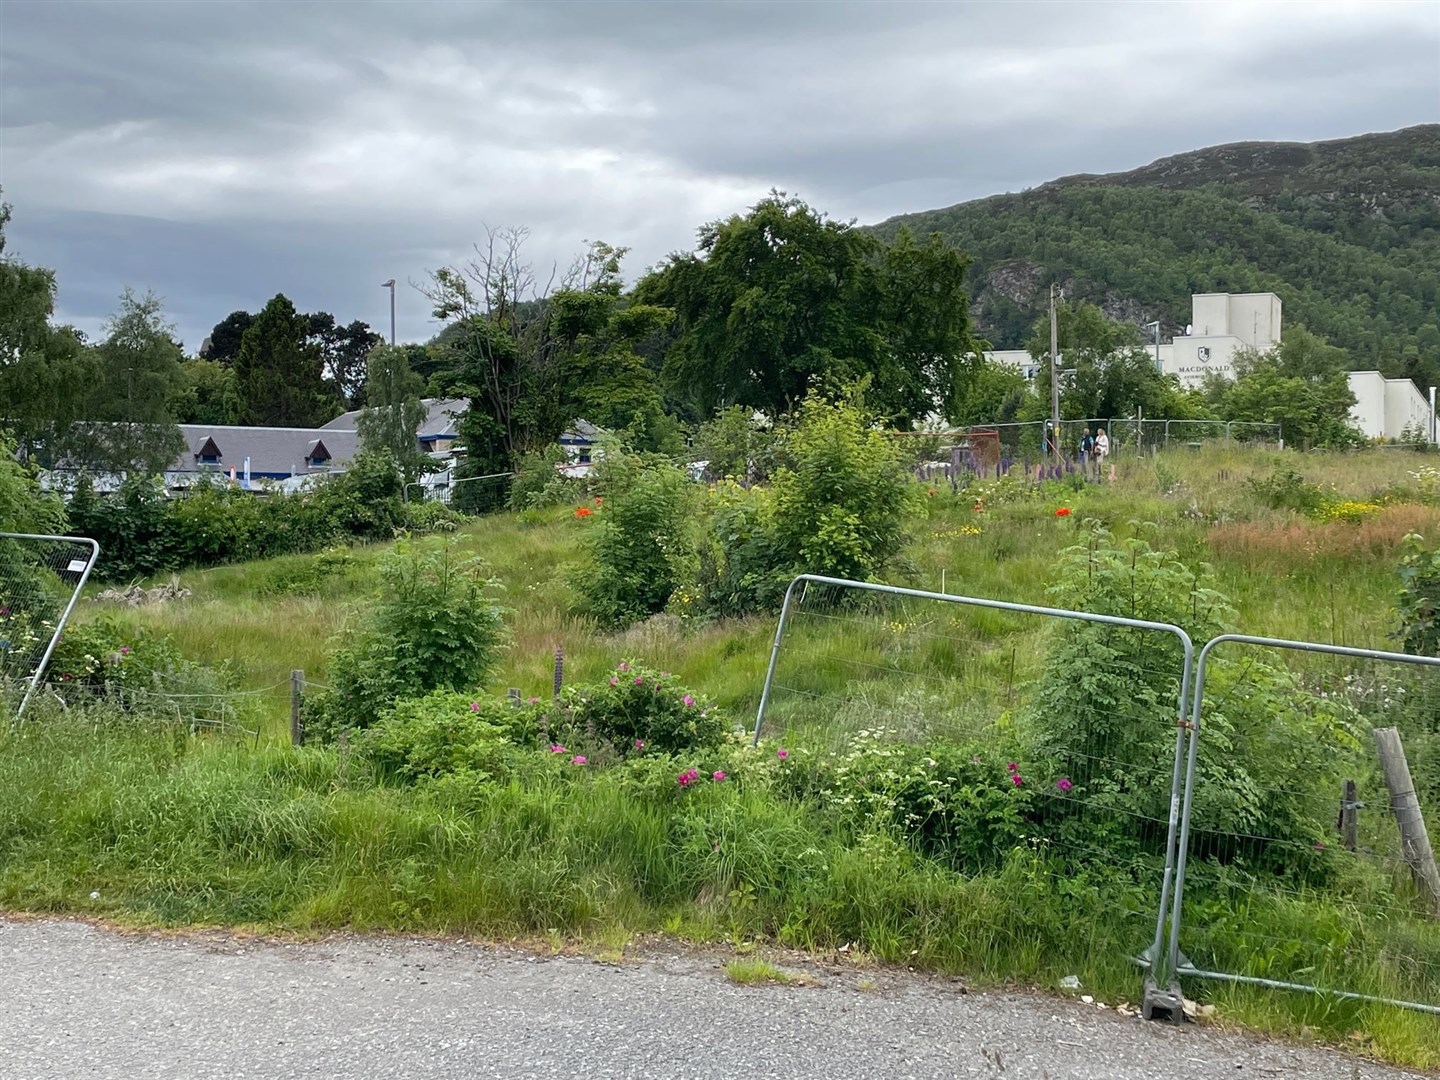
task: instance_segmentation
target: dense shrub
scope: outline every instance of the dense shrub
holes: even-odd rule
[[[1182,653],[1177,637],[1164,633],[1075,621],[1060,630],[1026,715],[1034,757],[1074,783],[1073,810],[1086,812],[1074,831],[1057,819],[1050,827],[1087,847],[1122,851],[1159,845],[1165,828],[1137,829],[1138,822],[1164,823],[1168,817]],[[1329,802],[1295,795],[1301,776],[1308,791],[1337,791],[1339,754],[1348,744],[1342,712],[1307,690],[1289,673],[1252,656],[1232,661],[1223,655],[1211,664],[1193,818],[1195,831],[1235,840],[1214,846],[1209,853],[1306,871],[1318,840],[1334,827]],[[1188,633],[1197,647],[1225,629],[1232,613],[1226,598],[1212,587],[1209,567],[1188,567],[1174,552],[1154,550],[1143,538],[1120,541],[1092,522],[1085,543],[1061,553],[1059,578],[1049,592],[1059,607],[1178,625]],[[1264,840],[1245,846],[1244,836],[1279,841],[1273,852]]]
[[[1326,502],[1326,493],[1318,486],[1309,482],[1293,467],[1285,466],[1277,469],[1269,476],[1253,476],[1247,481],[1251,491],[1261,502],[1273,509],[1286,509],[1309,515],[1317,513]]]
[[[582,478],[565,476],[557,468],[569,460],[566,449],[557,443],[546,447],[542,451],[523,456],[516,468],[516,474],[510,485],[508,499],[509,508],[515,511],[570,504],[584,498],[587,482]]]
[[[360,734],[355,743],[357,752],[377,766],[382,775],[410,781],[462,772],[473,773],[478,780],[502,779],[507,773],[513,757],[514,708],[491,697],[458,693],[450,690],[437,690],[423,696],[401,699],[383,713],[375,724]]]
[[[773,500],[768,490],[760,487],[745,489],[732,480],[720,480],[708,494],[705,505],[707,525],[699,540],[696,583],[677,590],[671,608],[683,616],[704,615],[730,617],[777,607],[793,574],[787,558],[779,549],[767,525]]]
[[[551,729],[575,742],[602,743],[620,756],[642,749],[671,753],[720,745],[731,726],[714,704],[687,689],[673,675],[623,661],[605,681],[568,689],[563,699],[565,719]]]
[[[1400,586],[1398,598],[1399,626],[1397,633],[1404,651],[1413,655],[1440,656],[1440,551],[1428,548],[1419,534],[1411,534],[1404,539],[1404,551],[1399,568]]]
[[[853,397],[833,404],[813,395],[803,403],[797,424],[784,438],[784,465],[773,475],[773,501],[768,524],[775,551],[790,570],[870,581],[888,565],[901,547],[909,486],[900,451],[882,430],[872,427],[860,402]]]
[[[585,546],[590,560],[574,580],[586,610],[607,626],[621,626],[663,610],[677,586],[693,577],[696,524],[695,519],[696,489],[683,472],[665,460],[629,458],[618,454],[608,454],[601,472],[602,511],[590,514]]]
[[[289,494],[273,491],[261,494],[227,486],[222,479],[198,483],[182,496],[169,498],[158,480],[129,479],[112,496],[97,496],[88,480],[83,478],[68,507],[71,531],[98,540],[102,553],[97,575],[109,579],[127,579],[187,568],[315,551],[341,542],[390,539],[400,530],[422,533],[452,531],[464,518],[447,508],[432,502],[403,503],[394,465],[384,456],[361,454],[347,472],[325,479],[312,492]]]
[[[1015,780],[1019,767],[1006,760],[1015,754],[993,744],[966,746],[937,744],[926,747],[887,741],[883,731],[862,731],[842,754],[821,795],[824,803],[856,832],[893,831],[925,854],[972,872],[1001,865],[1009,852],[1036,832],[1028,820],[1035,789]]]
[[[508,639],[502,608],[488,593],[497,583],[481,573],[477,559],[458,559],[449,544],[439,539],[402,541],[380,561],[380,589],[374,603],[358,623],[341,635],[325,673],[330,688],[308,701],[307,728],[321,738],[330,738],[342,730],[369,728],[397,699],[421,696],[435,689],[470,690],[479,687],[493,670]]]

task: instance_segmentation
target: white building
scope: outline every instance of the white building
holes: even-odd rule
[[[1159,348],[1161,367],[1165,373],[1177,376],[1184,388],[1198,387],[1209,374],[1234,378],[1234,355],[1242,349],[1268,350],[1281,340],[1282,301],[1273,293],[1248,294],[1192,294],[1192,320],[1185,335],[1176,336],[1169,345],[1161,344]]]
[[[1242,348],[1266,352],[1281,341],[1282,302],[1274,293],[1230,294],[1192,294],[1192,321],[1184,334],[1158,346],[1159,365],[1165,374],[1174,375],[1185,389],[1199,387],[1208,375],[1235,378],[1234,357]],[[1421,429],[1432,442],[1436,439],[1430,402],[1418,391],[1410,379],[1388,379],[1376,371],[1349,373],[1349,385],[1358,400],[1351,413],[1352,422],[1369,438],[1397,440],[1407,430]],[[1027,379],[1034,379],[1040,366],[1026,350],[1000,350],[986,355],[995,362],[1019,369]]]
[[[1362,371],[1349,373],[1349,385],[1357,400],[1351,411],[1352,422],[1368,439],[1399,439],[1404,434],[1420,433],[1428,441],[1435,441],[1434,420],[1430,401],[1418,391],[1413,381],[1407,378],[1387,378],[1377,371]]]

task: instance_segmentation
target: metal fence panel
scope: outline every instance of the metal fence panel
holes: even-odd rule
[[[1179,986],[1165,966],[1164,933],[1175,866],[1193,648],[1187,633],[1171,624],[804,574],[792,581],[784,597],[757,713],[753,741],[766,737],[833,755],[867,740],[919,743],[979,751],[971,761],[980,766],[986,748],[1021,747],[1034,757],[1008,763],[1014,785],[1028,785],[1026,841],[1058,866],[1119,868],[1126,875],[1134,905],[1122,914],[1134,920],[1142,939],[1118,947],[1130,956],[1154,929],[1137,959],[1151,970],[1142,999],[1144,1016],[1180,1016]],[[1096,715],[1083,688],[1058,686],[1043,662],[1047,633],[1069,633],[1060,643],[1149,666],[1140,676],[1157,689],[1155,696]],[[1005,783],[997,770],[987,782]],[[1062,713],[1075,723],[1064,729]]]
[[[1432,836],[1440,836],[1440,659],[1332,645],[1226,634],[1207,642],[1197,661],[1192,711],[1195,727],[1188,754],[1168,962],[1180,976],[1322,994],[1335,999],[1390,1004],[1440,1014],[1440,910],[1413,876],[1402,849],[1398,816],[1424,814]],[[1408,753],[1415,797],[1395,805],[1379,764],[1374,732],[1396,727]]]
[[[19,722],[40,683],[63,628],[99,555],[99,544],[92,539],[38,534],[0,533],[0,691],[8,698],[19,698],[13,717]]]

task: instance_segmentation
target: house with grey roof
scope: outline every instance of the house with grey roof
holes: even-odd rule
[[[427,414],[417,430],[417,441],[422,452],[433,453],[451,449],[458,438],[458,420],[468,409],[468,400],[463,398],[441,399],[422,399],[422,403],[426,408]],[[322,426],[321,430],[347,430],[358,429],[358,421],[363,410],[352,410],[336,417]]]
[[[359,450],[359,435],[357,430],[209,425],[179,425],[188,448],[167,470],[165,476],[167,487],[182,487],[207,474],[234,477],[238,482],[281,481],[297,477],[341,472]]]

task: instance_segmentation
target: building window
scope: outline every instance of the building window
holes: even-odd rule
[[[215,465],[219,464],[219,456],[215,454],[201,454],[199,458],[201,464]]]

